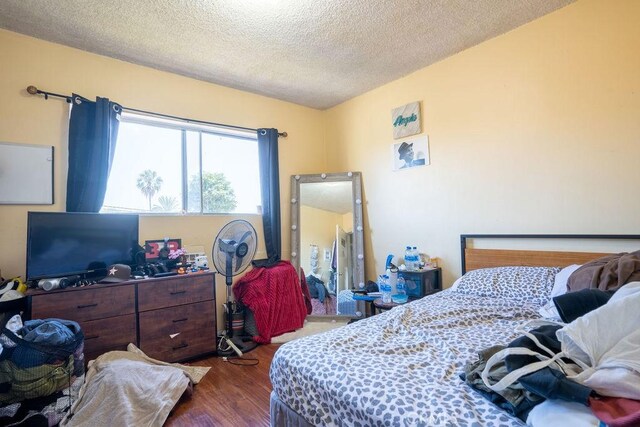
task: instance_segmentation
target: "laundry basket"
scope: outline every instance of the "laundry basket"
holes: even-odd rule
[[[84,374],[84,358],[83,354],[84,336],[80,326],[75,322],[59,319],[29,320],[20,328],[3,327],[0,337],[2,348],[0,355],[0,406],[35,398],[47,396],[69,387],[76,378]],[[15,316],[8,321],[16,321]]]
[[[353,299],[353,292],[347,290],[343,290],[338,293],[337,314],[340,315],[348,315],[355,316],[357,312],[357,301]]]

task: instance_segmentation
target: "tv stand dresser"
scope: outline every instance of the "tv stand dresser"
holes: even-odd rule
[[[49,291],[29,290],[29,318],[35,319],[54,318],[73,320],[79,323],[85,335],[84,350],[86,361],[91,360],[107,351],[116,350],[126,350],[128,343],[134,343],[150,357],[169,362],[183,361],[216,352],[216,327],[215,272],[201,272],[184,275],[128,281],[114,284],[100,284]]]

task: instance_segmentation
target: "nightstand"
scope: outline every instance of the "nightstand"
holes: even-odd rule
[[[442,279],[441,268],[426,269],[417,271],[398,271],[398,277],[404,277],[406,284],[406,290],[408,297],[414,299],[421,298],[432,293],[430,291],[442,289]]]

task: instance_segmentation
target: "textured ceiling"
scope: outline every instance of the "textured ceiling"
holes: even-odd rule
[[[300,184],[300,204],[311,207],[340,214],[345,214],[353,211],[352,182],[321,182],[319,183],[304,183]]]
[[[570,3],[575,0],[345,0],[339,1],[299,0],[0,0],[0,27],[88,51],[163,70],[316,108],[325,109],[519,26]]]

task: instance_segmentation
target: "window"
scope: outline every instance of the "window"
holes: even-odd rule
[[[261,213],[261,201],[257,139],[254,133],[242,131],[230,131],[226,129],[176,120],[162,119],[139,114],[123,113],[120,125],[113,162],[108,181],[105,198],[101,212],[128,212],[176,214]]]

